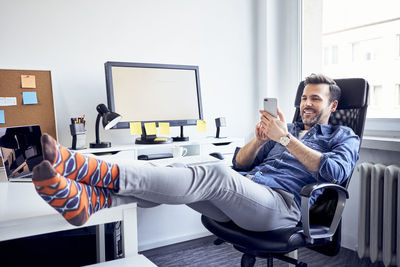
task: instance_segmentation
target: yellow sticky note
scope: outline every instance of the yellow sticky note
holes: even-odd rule
[[[142,135],[142,130],[141,123],[139,122],[130,122],[130,131],[131,135]]]
[[[196,127],[198,132],[206,132],[206,122],[202,120],[197,120]]]
[[[170,135],[170,123],[166,122],[159,122],[159,129],[160,135]]]
[[[154,122],[150,122],[152,123],[144,123],[146,134],[147,135],[156,135],[157,133],[156,123]]]
[[[35,75],[21,75],[21,87],[24,88],[36,88],[36,84]]]

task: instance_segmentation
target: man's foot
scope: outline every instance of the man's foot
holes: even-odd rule
[[[104,187],[112,189],[119,189],[119,169],[117,165],[108,163],[104,161],[87,156],[70,150],[64,147],[47,134],[43,134],[41,140],[44,159],[50,162],[51,166],[55,169],[56,172],[65,177],[79,182],[98,187]]]
[[[54,208],[71,224],[77,226],[83,225],[89,218],[92,214],[101,209],[106,208],[111,206],[111,201],[110,192],[105,188],[96,187],[80,183],[62,176],[53,169],[49,161],[44,160],[33,169],[33,175],[32,180],[36,190],[41,197],[50,205]]]

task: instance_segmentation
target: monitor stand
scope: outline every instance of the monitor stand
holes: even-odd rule
[[[183,126],[180,126],[180,136],[174,137],[171,139],[175,142],[189,141],[189,137],[185,137],[183,133]]]

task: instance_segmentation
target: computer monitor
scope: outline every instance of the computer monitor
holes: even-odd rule
[[[199,73],[199,66],[175,65],[140,63],[114,62],[106,62],[105,67],[107,96],[108,106],[110,110],[121,115],[122,119],[113,129],[130,128],[129,122],[141,122],[143,130],[142,136],[136,140],[136,143],[161,143],[170,142],[170,138],[156,138],[156,136],[146,134],[143,124],[149,122],[167,122],[172,126],[181,126],[181,135],[173,138],[173,141],[185,141],[189,139],[183,135],[183,126],[192,125],[196,125],[197,120],[203,120]]]

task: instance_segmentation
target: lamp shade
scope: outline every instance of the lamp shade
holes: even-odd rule
[[[117,124],[121,119],[121,116],[118,114],[113,112],[109,112],[109,113],[104,114],[102,118],[102,123],[105,130],[107,130],[111,128]]]
[[[114,112],[111,112],[104,104],[100,104],[95,108],[98,112],[95,129],[96,133],[96,142],[94,143],[90,143],[90,147],[93,148],[101,148],[110,147],[112,143],[108,142],[100,142],[99,133],[99,129],[100,119],[102,120],[102,124],[104,129],[107,130],[111,128],[117,124],[121,119],[120,115]]]
[[[120,115],[114,112],[112,112],[103,104],[99,104],[96,108],[96,109],[101,117],[102,117],[102,124],[104,129],[107,130],[111,128],[117,124],[120,121],[121,117]]]

